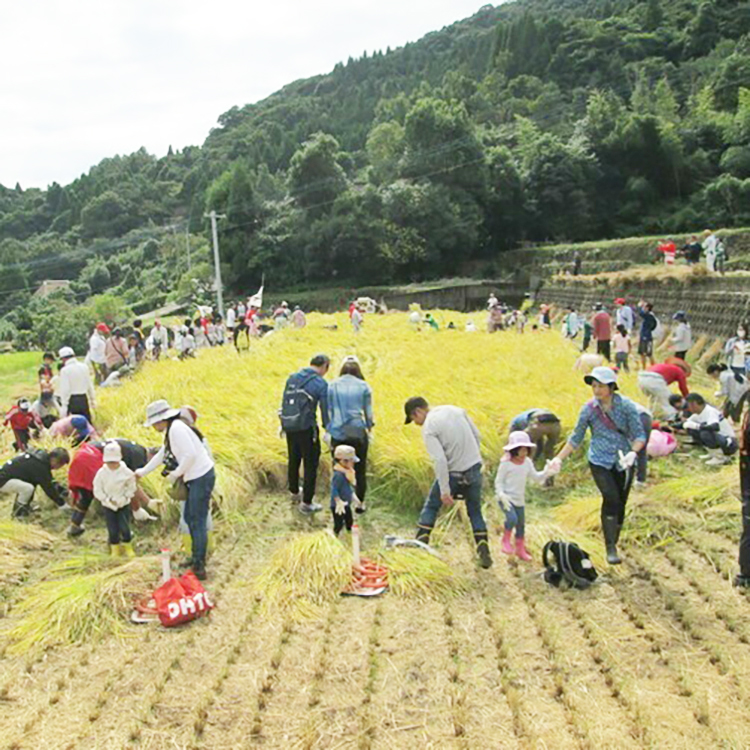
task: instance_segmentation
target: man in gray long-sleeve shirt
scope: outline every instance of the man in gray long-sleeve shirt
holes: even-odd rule
[[[417,539],[427,543],[442,505],[449,507],[454,504],[454,497],[464,498],[473,530],[480,565],[486,569],[492,565],[486,526],[481,510],[482,468],[479,432],[465,410],[458,407],[445,405],[431,408],[423,397],[412,397],[405,402],[406,425],[412,422],[422,427],[423,439],[435,466],[436,479],[425,502],[418,522]]]

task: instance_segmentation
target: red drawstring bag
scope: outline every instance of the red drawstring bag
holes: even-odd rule
[[[214,606],[205,590],[192,571],[188,571],[179,578],[171,578],[163,584],[155,591],[153,596],[160,622],[164,627],[171,627],[181,625],[202,616],[211,610]]]

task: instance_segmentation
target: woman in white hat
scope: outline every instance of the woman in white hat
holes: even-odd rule
[[[180,410],[171,407],[163,398],[148,405],[145,424],[152,427],[165,436],[164,445],[146,466],[135,473],[142,478],[163,463],[168,477],[172,483],[182,478],[187,488],[187,498],[185,508],[185,520],[189,528],[192,542],[192,554],[191,567],[197,578],[204,580],[206,576],[205,565],[207,546],[207,521],[211,496],[215,483],[215,473],[214,462],[207,449],[202,435],[196,427],[189,426],[180,417]]]
[[[553,472],[550,461],[543,471],[537,471],[530,457],[536,445],[525,431],[514,431],[510,435],[496,475],[495,484],[496,497],[505,514],[505,527],[502,543],[502,551],[506,554],[514,554],[514,549],[511,545],[511,534],[515,529],[515,553],[523,562],[532,560],[525,547],[525,494],[526,484],[529,479],[539,484],[543,483]]]
[[[591,386],[594,398],[585,404],[580,412],[577,424],[566,444],[552,463],[554,470],[559,470],[564,460],[582,445],[587,429],[591,432],[588,460],[593,478],[602,496],[601,519],[609,564],[617,564],[621,562],[617,552],[617,545],[625,515],[625,508],[631,487],[638,452],[646,445],[646,435],[635,403],[617,393],[617,375],[610,367],[595,367],[590,375],[585,376],[584,381]]]

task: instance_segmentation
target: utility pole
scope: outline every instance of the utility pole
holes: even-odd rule
[[[190,246],[190,242],[189,221],[186,227],[186,239],[187,261],[188,271],[192,270],[191,269],[191,259]]]
[[[220,266],[220,260],[218,239],[217,230],[217,219],[226,218],[225,215],[217,214],[214,209],[208,214],[204,214],[204,217],[210,218],[211,222],[213,245],[215,269],[215,279],[217,295],[218,309],[220,315],[224,318],[223,295],[223,289]]]

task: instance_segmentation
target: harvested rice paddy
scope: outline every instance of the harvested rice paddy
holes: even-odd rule
[[[108,433],[154,442],[141,425],[144,404],[156,396],[193,404],[221,466],[216,513],[216,548],[210,561],[207,587],[218,605],[209,617],[178,629],[126,624],[110,633],[111,612],[91,611],[101,629],[49,625],[52,635],[35,648],[19,649],[13,634],[35,608],[27,602],[60,576],[100,576],[96,555],[105,549],[104,521],[92,518],[81,541],[64,537],[65,518],[45,503],[29,534],[0,523],[0,747],[9,748],[591,748],[750,747],[750,612],[748,599],[731,587],[740,525],[736,466],[711,471],[687,451],[654,465],[648,486],[632,496],[620,568],[602,564],[594,489],[580,458],[565,469],[553,489],[529,491],[528,539],[535,561],[526,565],[500,553],[501,514],[486,498],[494,567],[478,570],[460,514],[438,533],[440,555],[455,576],[456,592],[445,593],[446,575],[433,593],[398,589],[375,599],[316,595],[312,607],[269,605],[270,563],[296,547],[287,543],[330,525],[327,510],[312,520],[299,515],[282,491],[284,444],[278,437],[275,413],[284,377],[320,349],[337,360],[356,352],[375,394],[376,438],[373,446],[370,509],[361,519],[363,549],[378,560],[384,534],[412,535],[418,506],[429,485],[430,468],[417,428],[403,426],[402,399],[420,392],[431,401],[465,405],[482,430],[488,467],[495,467],[511,416],[528,407],[552,407],[568,426],[589,394],[572,368],[576,353],[554,333],[412,332],[402,314],[367,318],[364,331],[355,338],[342,318],[311,316],[307,330],[277,333],[238,355],[232,350],[201,352],[195,362],[150,364],[123,389],[100,395]],[[540,549],[554,537],[579,540],[601,570],[600,584],[585,592],[553,589],[541,579]],[[171,513],[168,520],[136,529],[138,553],[146,557],[178,542]],[[155,556],[138,564],[139,577],[151,565],[156,583],[160,564]],[[467,316],[440,311],[438,319],[462,326]],[[410,554],[392,556],[394,568],[407,566]],[[634,375],[624,380],[624,392],[636,395]],[[326,497],[326,476],[319,479],[319,496]],[[164,493],[157,479],[150,491]]]

